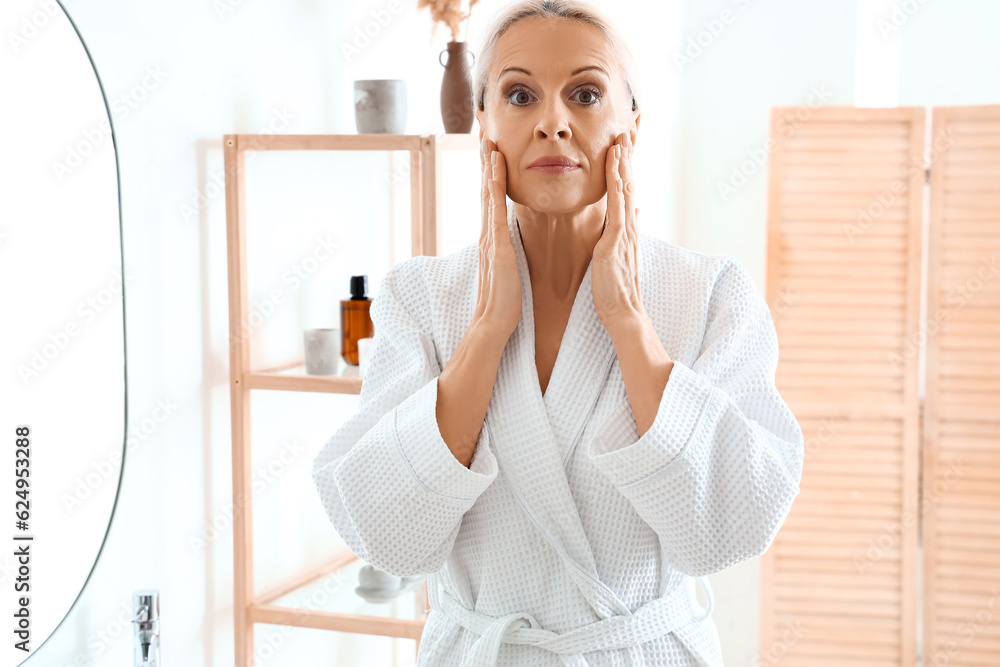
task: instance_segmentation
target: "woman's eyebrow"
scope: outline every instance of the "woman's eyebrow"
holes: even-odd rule
[[[590,70],[595,70],[600,72],[606,76],[609,76],[605,69],[597,65],[586,65],[573,71],[570,76],[574,76],[582,72]],[[508,72],[515,72],[513,71],[521,72],[529,76],[533,76],[527,69],[517,66],[508,66],[498,74],[498,79]]]

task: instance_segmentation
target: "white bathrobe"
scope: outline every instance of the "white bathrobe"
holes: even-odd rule
[[[745,268],[731,257],[694,252],[640,233],[640,286],[643,305],[674,364],[650,429],[639,438],[613,342],[594,310],[590,267],[579,287],[546,392],[542,395],[534,358],[534,324],[529,272],[510,200],[507,228],[516,251],[522,294],[521,318],[504,350],[475,454],[468,469],[452,455],[436,423],[437,379],[470,325],[477,297],[478,243],[444,257],[416,256],[389,269],[370,308],[376,333],[357,411],[323,446],[311,470],[322,503],[336,531],[360,558],[396,576],[427,574],[430,611],[421,639],[418,666],[454,667],[558,665],[653,666],[722,665],[718,633],[710,616],[713,597],[704,577],[766,552],[798,494],[805,446],[800,426],[775,388],[778,341],[768,305]],[[695,595],[694,582],[702,583],[709,604],[703,609]]]

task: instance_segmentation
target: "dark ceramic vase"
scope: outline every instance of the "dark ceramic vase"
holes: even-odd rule
[[[439,62],[445,69],[441,90],[441,112],[446,133],[470,133],[473,124],[474,112],[472,101],[472,89],[471,72],[476,56],[467,49],[467,43],[451,41],[439,55]],[[447,53],[447,62],[442,62],[442,57]]]

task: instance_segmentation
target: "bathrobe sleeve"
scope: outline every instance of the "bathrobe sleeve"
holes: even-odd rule
[[[664,555],[672,567],[690,576],[705,576],[764,553],[771,544],[798,494],[804,455],[804,438],[799,424],[776,389],[774,380],[778,359],[778,340],[768,305],[743,265],[730,258],[719,274],[710,296],[704,337],[698,358],[689,366],[675,360],[651,427],[640,438],[627,396],[599,428],[588,446],[588,458],[606,475],[659,536]]]
[[[310,470],[326,514],[339,534],[358,557],[393,575],[406,576],[437,572],[451,551],[464,514],[498,474],[497,462],[490,448],[487,428],[483,427],[469,468],[457,460],[441,436],[436,419],[437,383],[441,368],[433,340],[406,306],[426,303],[426,286],[418,271],[404,273],[398,265],[387,273],[370,309],[375,332],[357,411],[322,447]],[[428,322],[432,313],[420,311]]]

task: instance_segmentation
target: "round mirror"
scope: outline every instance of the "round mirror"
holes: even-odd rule
[[[60,4],[13,0],[0,4],[4,48],[0,50],[0,118],[4,131],[0,178],[0,277],[6,308],[3,315],[3,412],[0,492],[5,500],[0,563],[5,641],[2,664],[17,665],[30,657],[62,622],[84,588],[101,551],[117,499],[125,448],[126,414],[124,287],[118,165],[107,100],[86,46]]]

